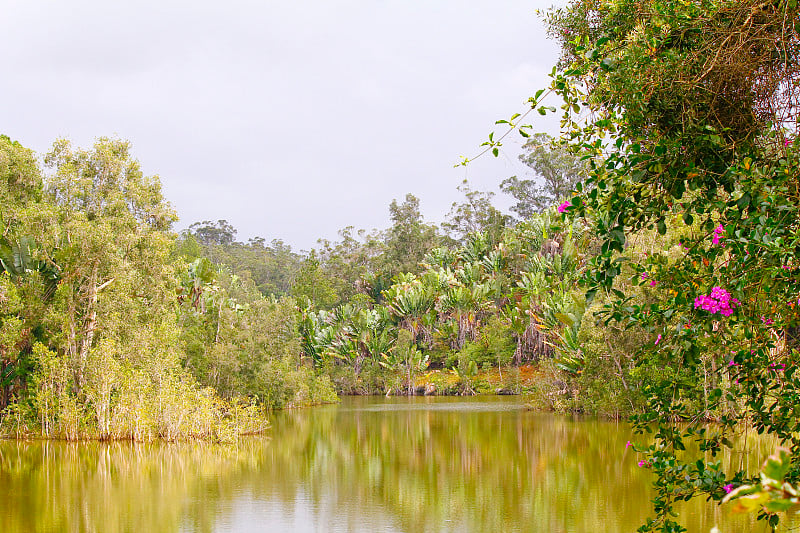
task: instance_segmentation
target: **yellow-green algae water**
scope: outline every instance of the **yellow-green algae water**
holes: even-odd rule
[[[82,443],[0,441],[0,532],[259,532],[263,531],[288,532],[633,532],[649,512],[649,471],[637,465],[639,458],[625,443],[634,439],[627,424],[587,419],[577,419],[528,411],[519,398],[346,398],[340,405],[275,413],[269,437],[249,437],[233,447],[190,442],[181,444]],[[764,525],[699,500],[683,506],[680,521],[692,532],[707,532],[717,524],[722,532],[768,531]],[[726,456],[723,461],[755,468],[772,450],[767,442],[756,440],[750,453]]]

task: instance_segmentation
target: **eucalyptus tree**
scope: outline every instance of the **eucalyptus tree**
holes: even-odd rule
[[[42,198],[42,178],[36,155],[33,151],[24,147],[18,141],[12,141],[7,135],[0,135],[0,219],[3,223],[2,230],[4,236],[12,226],[24,222],[25,212],[34,204],[40,202]]]
[[[53,171],[46,178],[46,195],[60,209],[53,223],[59,234],[56,262],[61,267],[63,280],[56,294],[62,305],[62,312],[56,319],[64,333],[57,344],[74,365],[76,387],[84,387],[89,354],[99,337],[122,339],[138,335],[143,330],[156,337],[158,328],[166,326],[176,289],[173,271],[169,261],[171,238],[166,232],[176,218],[173,210],[163,198],[158,178],[145,176],[130,154],[130,144],[116,139],[100,138],[91,150],[74,149],[68,141],[58,140],[45,158],[45,162]],[[139,359],[141,351],[128,351],[127,358]],[[146,344],[153,347],[159,342],[152,337]]]
[[[384,275],[390,278],[399,273],[419,273],[422,269],[420,265],[429,251],[439,245],[441,239],[435,226],[425,223],[420,210],[420,200],[409,192],[402,203],[393,200],[389,207],[392,226],[385,232],[385,252],[380,263],[380,268]]]
[[[312,250],[310,254],[304,259],[292,285],[291,294],[295,299],[307,299],[316,309],[330,309],[340,302],[335,286],[336,282],[329,273],[325,271],[323,263],[316,252]]]
[[[192,223],[187,230],[181,232],[176,248],[178,253],[191,261],[201,256],[218,265],[225,265],[237,276],[252,279],[259,291],[264,295],[284,296],[289,294],[296,277],[303,261],[301,255],[292,251],[291,247],[280,239],[274,239],[268,243],[263,237],[250,238],[247,243],[236,241],[237,230],[224,219],[216,222],[206,221]]]
[[[492,245],[500,241],[504,228],[510,224],[511,219],[496,208],[490,203],[495,193],[472,190],[466,180],[457,188],[464,196],[463,203],[453,202],[445,222],[441,226],[458,242],[464,243],[471,234],[483,234]]]
[[[174,236],[168,231],[175,215],[162,197],[157,177],[144,176],[124,141],[102,138],[89,150],[74,149],[67,141],[57,141],[43,160],[50,170],[40,182],[36,176],[21,176],[22,168],[32,172],[37,167],[33,163],[19,164],[19,146],[11,158],[0,145],[0,173],[10,168],[7,183],[17,186],[12,194],[1,198],[4,233],[0,239],[0,261],[2,265],[0,345],[5,358],[9,341],[26,356],[29,367],[25,386],[6,412],[14,414],[1,421],[16,434],[36,433],[72,439],[82,437],[150,439],[159,436],[170,439],[198,436],[223,439],[221,431],[235,436],[237,413],[254,413],[248,408],[221,403],[212,391],[199,389],[192,377],[180,367],[181,351],[177,306],[180,261],[175,262]],[[22,320],[24,339],[10,340],[14,314]],[[9,378],[4,365],[3,380]],[[19,364],[14,372],[20,379]],[[21,195],[28,186],[30,194]]]
[[[512,196],[518,202],[510,208],[523,220],[529,219],[536,213],[542,212],[568,196],[577,184],[585,179],[589,173],[586,161],[567,145],[545,133],[536,133],[529,137],[522,148],[527,152],[519,156],[520,160],[533,170],[535,179],[520,179],[515,176],[505,179],[500,187],[503,192]]]
[[[368,232],[362,229],[356,231],[354,227],[348,226],[338,232],[340,240],[334,242],[324,239],[318,241],[320,246],[318,252],[322,267],[333,283],[340,303],[357,299],[372,300],[373,293],[372,280],[381,273],[383,256],[386,252],[387,248],[382,235],[378,232]]]
[[[235,240],[237,230],[226,220],[219,220],[216,222],[207,220],[200,222],[196,222],[190,225],[187,231],[190,234],[199,242],[205,246],[223,246],[232,244]]]

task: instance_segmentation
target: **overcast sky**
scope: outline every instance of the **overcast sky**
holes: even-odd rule
[[[370,0],[208,1],[6,0],[0,22],[5,52],[0,97],[0,132],[44,154],[55,138],[66,137],[86,148],[100,135],[127,138],[146,173],[160,175],[166,196],[180,214],[179,229],[199,220],[226,219],[239,230],[238,238],[281,238],[297,249],[311,249],[320,237],[335,239],[340,227],[384,228],[389,225],[388,204],[409,192],[419,197],[426,220],[440,222],[459,195],[456,188],[465,177],[475,189],[496,191],[498,206],[510,205],[497,188],[502,179],[527,171],[516,159],[522,139],[515,133],[504,155],[480,159],[466,168],[452,168],[461,156],[474,156],[497,120],[525,110],[525,100],[548,82],[547,74],[558,57],[557,46],[546,39],[544,28],[534,10],[548,8],[554,0]],[[540,131],[556,132],[554,119],[536,122]]]

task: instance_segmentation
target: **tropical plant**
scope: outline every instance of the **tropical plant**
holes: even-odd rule
[[[382,354],[382,360],[380,364],[391,371],[396,372],[401,372],[404,376],[404,381],[403,386],[410,397],[414,392],[414,376],[428,367],[429,361],[429,356],[424,354],[418,349],[411,333],[406,330],[400,330],[397,336],[397,340],[393,348],[386,353]]]

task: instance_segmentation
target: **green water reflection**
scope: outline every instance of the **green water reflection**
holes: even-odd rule
[[[0,442],[0,531],[5,533],[59,531],[204,531],[321,531],[634,532],[649,509],[649,471],[637,466],[638,456],[625,446],[631,435],[628,426],[604,421],[580,420],[529,412],[514,398],[352,398],[337,406],[275,413],[270,438],[247,439],[238,446],[101,443]],[[683,508],[681,520],[690,531],[708,531],[716,524],[725,532],[767,530],[710,505],[695,501]],[[755,467],[772,449],[761,440],[751,455],[737,454],[723,459],[738,465],[750,459]]]

